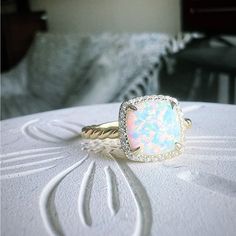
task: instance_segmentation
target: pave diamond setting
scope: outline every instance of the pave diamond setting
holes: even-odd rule
[[[183,115],[177,100],[171,97],[159,95],[159,96],[154,95],[152,96],[148,96],[136,98],[123,103],[120,108],[119,119],[119,129],[121,140],[121,145],[128,159],[145,162],[152,161],[159,161],[171,158],[181,153],[183,148],[184,138],[184,128],[185,130]]]

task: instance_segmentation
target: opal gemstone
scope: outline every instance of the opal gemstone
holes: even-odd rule
[[[127,130],[128,138],[131,150],[135,150],[136,148],[140,147],[140,152],[145,155],[156,155],[169,152],[175,150],[175,143],[179,141],[181,136],[181,129],[179,120],[176,109],[172,107],[170,101],[164,100],[163,101],[159,100],[155,101],[152,100],[148,101],[143,101],[134,105],[138,110],[133,110],[129,109],[127,112]]]

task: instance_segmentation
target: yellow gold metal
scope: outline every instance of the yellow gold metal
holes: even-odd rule
[[[191,128],[192,126],[192,121],[188,118],[183,119],[185,120],[185,124],[186,128]]]
[[[127,107],[130,108],[132,110],[136,111],[137,109],[137,107],[131,104]]]
[[[173,110],[175,108],[173,107],[177,104],[175,102],[171,101],[171,106]]]
[[[138,154],[136,153],[140,152],[140,147],[138,147],[133,150],[131,151],[135,154]]]
[[[114,139],[119,138],[119,131],[118,122],[111,122],[107,123],[103,123],[105,124],[87,126],[82,128],[81,136],[84,138],[89,139],[103,139],[107,138]]]
[[[181,150],[183,146],[181,143],[177,142],[175,144],[177,150]]]

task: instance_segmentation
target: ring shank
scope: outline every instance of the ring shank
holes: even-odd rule
[[[97,125],[86,126],[82,128],[81,136],[84,138],[89,139],[104,139],[108,138],[113,139],[119,138],[119,126],[118,122],[107,122],[109,123],[105,123]]]
[[[115,139],[119,138],[119,125],[118,121],[114,122],[111,122],[95,125],[86,126],[82,128],[81,136],[86,139],[104,139],[108,138],[111,139]],[[192,123],[190,119],[186,118],[184,120],[186,129],[191,128]]]

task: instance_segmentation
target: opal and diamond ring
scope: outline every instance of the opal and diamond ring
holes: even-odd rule
[[[177,100],[169,96],[157,95],[153,95],[151,96],[138,97],[122,103],[120,107],[119,118],[119,122],[113,122],[97,125],[86,126],[82,130],[82,137],[91,139],[120,138],[121,147],[123,150],[127,158],[131,160],[144,162],[155,161],[159,161],[172,158],[182,153],[184,148],[185,134],[186,129],[191,127],[191,119],[184,119],[182,111]]]

